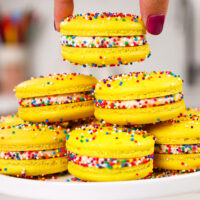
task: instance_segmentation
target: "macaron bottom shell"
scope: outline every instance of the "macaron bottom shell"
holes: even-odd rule
[[[142,108],[130,109],[107,109],[95,107],[95,117],[99,120],[104,120],[109,123],[121,125],[134,124],[145,124],[154,123],[162,121],[165,121],[178,116],[179,114],[184,112],[185,111],[185,107],[184,100],[171,104],[169,104],[161,106]]]
[[[153,170],[153,160],[150,161],[150,162],[143,164],[135,166],[130,167],[126,167],[115,169],[109,169],[107,168],[99,169],[95,167],[85,167],[72,163],[74,162],[69,162],[68,165],[68,170],[71,174],[80,179],[88,181],[101,182],[118,181],[135,180],[143,178],[150,174]]]
[[[84,48],[70,47],[62,46],[62,51],[61,53],[64,59],[69,61],[75,64],[83,65],[88,65],[92,67],[105,67],[108,65],[121,65],[130,63],[138,61],[142,61],[146,59],[146,58],[150,53],[149,46],[148,44],[140,46],[132,47],[107,48]]]
[[[34,122],[59,122],[78,119],[93,116],[94,112],[94,105],[93,101],[86,101],[82,102],[79,102],[66,104],[54,105],[47,106],[31,107],[20,107],[19,110],[19,117],[23,119],[24,120]]]
[[[67,170],[67,166],[68,160],[66,157],[58,157],[60,158],[55,158],[36,160],[12,160],[0,159],[0,174],[11,175],[15,176],[19,175],[32,176],[44,175],[48,174],[52,174],[65,171]]]
[[[155,158],[154,161],[156,168],[162,169],[173,170],[189,170],[194,169],[192,170],[199,169],[200,169],[200,154],[196,153],[198,154],[181,154],[177,155],[169,154],[155,154]]]

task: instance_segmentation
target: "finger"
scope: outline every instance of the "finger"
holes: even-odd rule
[[[143,20],[148,32],[154,35],[157,35],[161,33],[163,29],[165,18],[167,12],[169,0],[140,0],[140,6],[141,16]]]
[[[60,29],[60,23],[62,20],[63,19],[67,17],[72,15],[74,7],[73,0],[54,0],[54,25],[56,30],[59,31]]]

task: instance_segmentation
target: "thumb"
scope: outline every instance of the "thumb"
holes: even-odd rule
[[[148,32],[154,35],[157,35],[161,33],[163,29],[165,18],[167,12],[169,0],[140,0],[140,6],[141,16],[143,20]]]

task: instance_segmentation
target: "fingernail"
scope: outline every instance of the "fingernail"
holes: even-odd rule
[[[54,28],[56,31],[56,25],[54,20]]]
[[[152,15],[148,17],[147,22],[147,31],[152,34],[155,35],[157,35],[161,33],[162,32],[165,19],[165,15],[163,14],[159,14],[161,15]]]

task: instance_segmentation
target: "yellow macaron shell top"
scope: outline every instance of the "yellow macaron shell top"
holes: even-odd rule
[[[179,76],[175,75],[171,72],[163,72],[159,71],[157,72],[151,72],[149,73],[145,72],[141,72],[122,74],[116,75],[103,80],[97,83],[95,90],[95,95],[96,99],[107,100],[125,100],[142,99],[159,97],[167,95],[175,94],[181,92],[182,92],[182,80]]]
[[[20,118],[19,118],[18,114],[10,114],[12,115],[3,116],[1,117],[0,122],[0,127],[3,127],[13,125],[23,124],[25,121]]]
[[[17,125],[11,125],[3,127],[1,125],[0,130],[0,151],[21,151],[44,150],[55,149],[65,147],[66,136],[67,130],[63,128],[60,126],[41,124],[36,124],[30,123],[26,123]]]
[[[132,128],[119,127],[110,125],[103,122],[92,122],[92,123],[84,125],[80,128],[77,128],[71,131],[67,137],[67,143],[66,143],[68,151],[72,152],[81,156],[86,156],[102,158],[134,158],[141,157],[153,154],[154,150],[154,143],[153,136],[149,134],[145,131],[140,130],[132,127]]]
[[[146,29],[143,22],[141,18],[135,15],[130,14],[114,13],[97,13],[93,14],[91,13],[87,13],[85,14],[77,14],[71,17],[69,17],[63,20],[60,25],[60,32],[62,35],[85,36],[127,36],[142,35],[146,34]]]
[[[188,108],[186,111],[186,113],[190,116],[195,115],[200,117],[200,108],[193,108],[195,109],[191,108]]]
[[[167,122],[163,122],[155,125],[147,129],[149,132],[155,136],[157,145],[158,144],[196,144],[200,143],[200,120],[198,116],[194,115],[191,115],[186,114],[179,116],[177,119],[171,120]]]
[[[42,76],[38,78],[34,78],[30,80],[25,81],[16,86],[15,91],[16,89],[16,97],[19,98],[26,98],[55,95],[71,93],[90,91],[96,83],[97,82],[96,78],[92,77],[93,76],[78,74],[72,73],[70,74],[64,73],[62,74],[54,74],[46,76]]]

